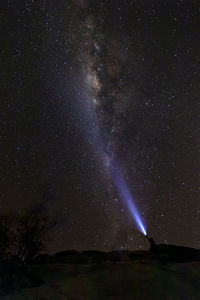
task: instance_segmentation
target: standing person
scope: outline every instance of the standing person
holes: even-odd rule
[[[157,258],[157,247],[155,242],[153,238],[148,236],[147,234],[146,237],[148,240],[150,244],[150,249],[149,249],[152,255],[153,260],[154,259]]]

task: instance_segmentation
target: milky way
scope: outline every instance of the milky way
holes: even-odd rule
[[[165,202],[164,198],[167,192],[170,203],[174,197],[173,187],[177,177],[172,178],[169,169],[173,173],[172,157],[169,162],[167,157],[171,157],[171,149],[165,157],[163,165],[162,152],[163,137],[166,133],[167,141],[172,145],[175,116],[173,110],[174,94],[171,86],[170,71],[166,70],[164,60],[162,63],[162,72],[158,71],[160,63],[156,61],[156,51],[165,51],[160,40],[156,41],[155,37],[150,41],[154,27],[150,28],[148,37],[147,24],[141,22],[142,16],[136,17],[139,8],[137,3],[132,2],[122,5],[121,1],[116,2],[114,6],[112,1],[106,1],[100,4],[94,4],[82,0],[81,5],[85,15],[80,32],[80,49],[79,54],[83,71],[83,79],[86,90],[86,98],[91,106],[90,112],[94,115],[94,132],[99,132],[94,137],[94,148],[101,158],[102,156],[108,170],[112,169],[113,162],[119,162],[123,175],[133,194],[137,205],[144,218],[148,224],[149,211],[160,202]],[[105,186],[109,191],[109,197],[105,200],[112,211],[113,199],[117,199],[119,206],[112,216],[112,237],[109,242],[114,244],[115,236],[117,240],[118,232],[115,228],[116,214],[124,222],[124,216],[120,213],[126,211],[122,202],[118,201],[119,192],[108,176]],[[162,219],[172,211],[174,204],[168,205],[169,211],[160,209],[159,205],[155,208],[156,216]],[[155,9],[149,4],[146,10],[147,15],[151,16],[152,11],[156,13]],[[161,219],[157,232],[165,230],[165,225]],[[131,227],[130,219],[127,223],[127,232]],[[132,14],[137,18],[131,23]],[[151,217],[149,225],[154,227]],[[163,176],[161,187],[159,181]],[[157,74],[163,78],[161,82]],[[160,190],[158,198],[156,190]],[[175,60],[178,55],[174,53]],[[165,96],[166,91],[170,96]],[[174,63],[168,63],[173,67]],[[165,175],[161,175],[164,170]],[[107,175],[105,171],[103,176]]]
[[[126,59],[122,59],[123,55],[120,51],[116,41],[110,37],[111,42],[115,47],[113,48],[111,54],[108,50],[110,43],[106,43],[107,38],[102,34],[101,35],[102,28],[98,29],[98,24],[95,24],[94,19],[88,18],[85,25],[85,31],[83,35],[86,39],[85,44],[85,54],[83,58],[86,62],[84,66],[85,84],[88,91],[88,100],[86,104],[91,108],[88,112],[94,116],[93,125],[94,129],[93,132],[99,132],[98,136],[94,136],[93,146],[95,144],[97,150],[100,157],[100,161],[105,167],[105,171],[109,172],[109,176],[112,183],[130,212],[139,230],[146,235],[146,231],[138,212],[133,199],[122,174],[120,162],[116,162],[120,156],[120,142],[123,138],[123,130],[126,124],[126,120],[121,118],[126,116],[126,110],[129,101],[128,93],[123,85],[125,80],[126,72],[122,72],[123,67],[128,65]],[[109,60],[105,59],[108,54]]]
[[[199,39],[200,33],[199,2],[194,0],[188,1],[111,0],[93,1],[88,0],[16,1],[2,1],[0,13],[3,31],[1,55],[1,87],[0,170],[0,212],[22,214],[33,206],[40,207],[43,212],[56,220],[58,224],[52,232],[52,237],[47,246],[49,252],[69,249],[147,249],[148,243],[142,234],[137,229],[131,213],[134,209],[121,193],[120,188],[126,191],[126,198],[132,198],[139,215],[144,222],[150,235],[159,243],[171,243],[195,247],[199,247],[200,195],[200,153],[199,116],[200,44]]]

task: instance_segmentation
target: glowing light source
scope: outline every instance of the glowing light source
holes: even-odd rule
[[[133,201],[133,198],[129,189],[120,171],[119,167],[112,166],[111,170],[111,174],[113,181],[114,185],[121,197],[124,201],[126,205],[134,219],[137,227],[141,232],[142,233],[146,236],[147,234],[145,227],[139,214]]]

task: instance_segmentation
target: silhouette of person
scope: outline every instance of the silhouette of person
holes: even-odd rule
[[[152,255],[152,258],[156,258],[157,256],[157,247],[155,242],[153,238],[148,236],[147,234],[146,237],[148,240],[150,244],[150,251]]]

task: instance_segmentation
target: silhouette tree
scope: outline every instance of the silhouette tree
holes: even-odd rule
[[[10,258],[15,256],[22,261],[27,262],[31,261],[36,256],[45,248],[45,242],[49,231],[55,223],[54,223],[34,209],[25,214],[19,217],[15,216],[8,216],[4,215],[0,216],[0,255],[2,259]]]
[[[9,258],[12,254],[14,250],[15,244],[15,240],[16,236],[14,232],[15,225],[15,221],[12,216],[2,215],[0,217],[0,259],[5,259]]]
[[[23,261],[29,261],[31,260],[43,250],[44,250],[45,246],[45,238],[47,234],[47,233],[51,228],[53,225],[53,223],[49,221],[46,217],[40,214],[33,210],[30,214],[23,217],[20,221],[18,235],[18,251],[17,256]]]

